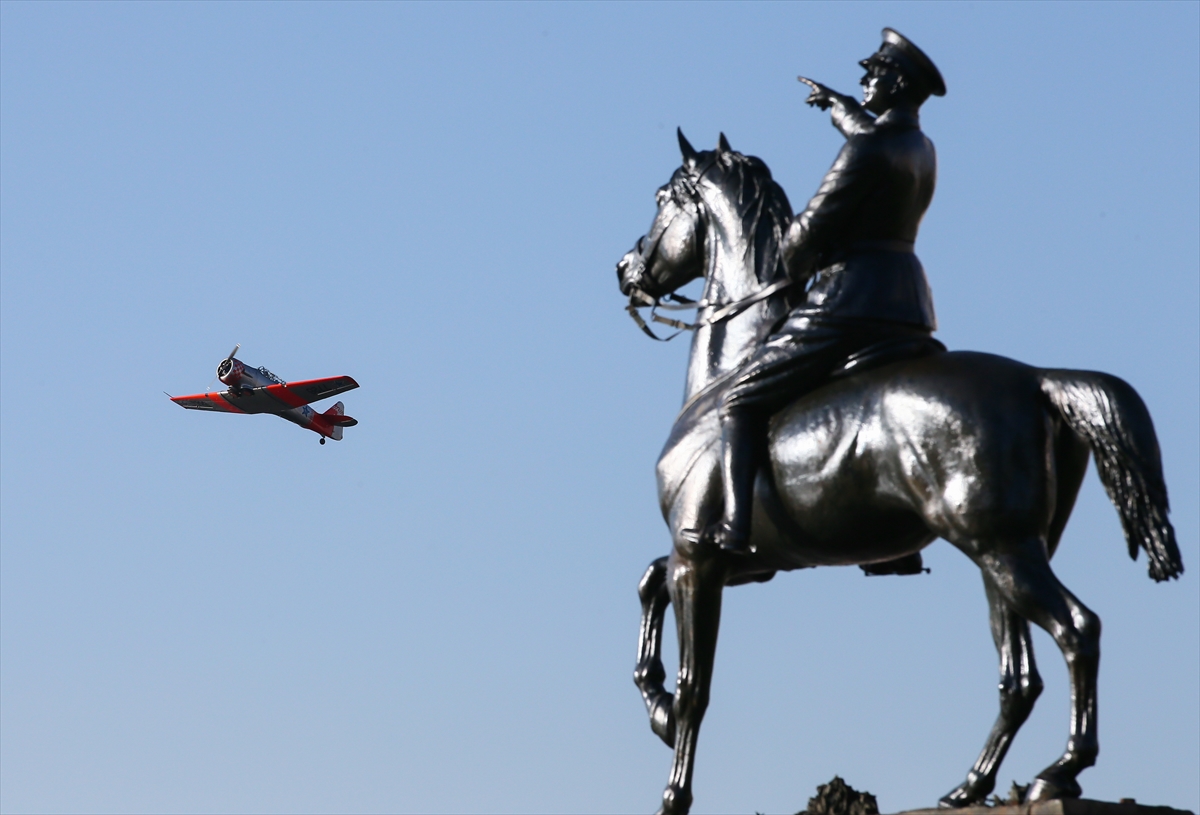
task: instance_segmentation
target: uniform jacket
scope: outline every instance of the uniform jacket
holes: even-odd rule
[[[873,119],[853,100],[844,96],[834,102],[833,121],[848,139],[805,210],[794,219],[783,246],[793,278],[815,277],[802,310],[840,317],[890,321],[936,329],[936,321],[931,294],[923,267],[912,250],[921,220],[933,196],[936,179],[936,155],[932,142],[921,132],[917,113],[894,108]]]

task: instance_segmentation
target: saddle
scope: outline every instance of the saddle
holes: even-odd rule
[[[890,337],[869,345],[848,357],[843,364],[830,375],[831,380],[842,378],[894,362],[927,356],[947,351],[945,345],[930,335],[918,335]]]

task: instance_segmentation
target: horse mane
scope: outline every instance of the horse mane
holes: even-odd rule
[[[761,159],[732,150],[716,150],[696,153],[694,168],[705,167],[699,178],[682,167],[673,180],[672,193],[678,195],[674,187],[681,184],[687,200],[700,201],[700,196],[696,186],[702,179],[718,189],[734,208],[741,219],[746,234],[754,237],[747,244],[747,252],[753,255],[746,259],[761,284],[770,284],[786,273],[781,252],[782,241],[793,217],[793,211],[785,192],[773,179],[770,170]]]

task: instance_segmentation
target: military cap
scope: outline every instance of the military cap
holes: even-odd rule
[[[938,69],[925,53],[901,34],[893,29],[885,27],[882,31],[883,42],[875,54],[859,63],[866,69],[876,60],[894,63],[908,76],[923,83],[932,95],[943,96],[946,92],[946,86]]]

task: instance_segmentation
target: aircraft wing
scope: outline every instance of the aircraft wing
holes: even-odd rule
[[[171,397],[172,401],[188,409],[250,414],[263,413],[277,414],[357,388],[359,384],[351,377],[343,376],[242,389],[236,392],[230,390],[185,396]]]
[[[173,402],[187,409],[221,412],[241,413],[248,412],[234,406],[226,397],[233,396],[227,392],[218,392],[206,393],[184,396],[170,397]]]
[[[292,382],[285,385],[277,384],[255,389],[265,391],[272,397],[282,402],[288,407],[297,407],[340,394],[359,387],[358,383],[349,376],[327,378]]]

